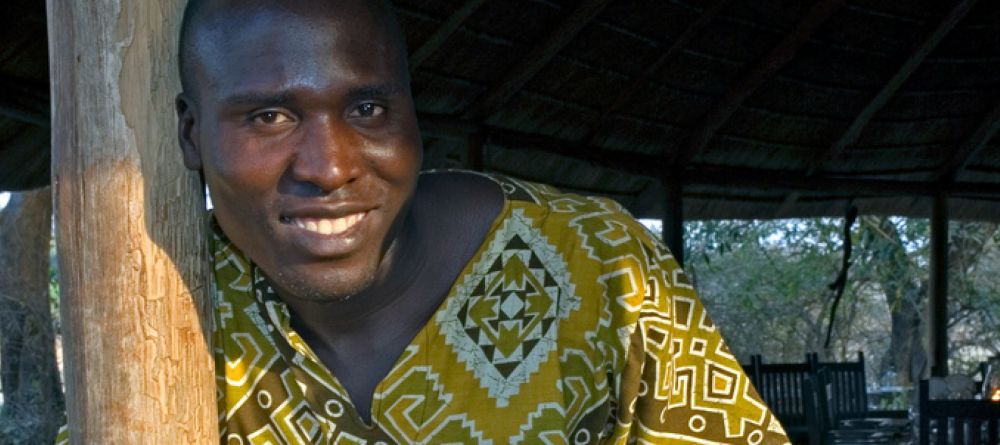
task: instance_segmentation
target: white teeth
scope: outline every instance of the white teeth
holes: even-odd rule
[[[318,232],[325,235],[331,234],[334,230],[334,226],[332,222],[328,219],[324,219],[319,221],[318,228]]]
[[[339,218],[293,218],[292,221],[296,227],[324,235],[335,235],[345,232],[359,222],[363,217],[364,213],[358,213]]]
[[[332,225],[331,232],[338,232],[336,233],[343,232],[348,227],[348,223],[347,218],[341,218],[333,221]]]

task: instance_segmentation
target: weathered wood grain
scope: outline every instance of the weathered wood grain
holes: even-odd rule
[[[218,443],[217,418],[207,302],[208,276],[203,218],[204,205],[196,176],[183,169],[174,131],[173,98],[180,88],[176,72],[176,41],[183,0],[113,0],[75,1],[49,0],[47,4],[53,105],[53,170],[60,258],[67,401],[71,439],[74,444],[120,443],[195,444]]]

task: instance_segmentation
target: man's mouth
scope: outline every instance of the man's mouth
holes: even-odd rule
[[[292,225],[305,230],[323,235],[337,235],[347,231],[359,223],[365,216],[367,212],[360,212],[337,218],[324,218],[300,217],[290,218],[289,221]]]

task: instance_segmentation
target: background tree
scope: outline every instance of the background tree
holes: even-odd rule
[[[14,194],[8,204],[0,213],[0,387],[3,393],[3,405],[0,411],[0,444],[52,443],[64,412],[64,400],[56,361],[53,324],[50,312],[50,243],[52,206],[50,190],[46,189]]]
[[[929,223],[923,219],[864,216],[851,231],[854,248],[847,284],[834,324],[831,347],[824,350],[826,322],[833,294],[828,287],[839,271],[843,245],[842,220],[833,218],[756,221],[704,221],[687,223],[687,269],[734,352],[745,361],[752,354],[763,354],[766,361],[801,361],[805,352],[817,352],[831,360],[851,360],[858,350],[864,351],[872,379],[885,384],[909,387],[926,369],[928,360],[924,339],[927,333],[926,308],[929,272]],[[996,223],[952,222],[950,232],[949,269],[951,284],[949,331],[951,370],[970,374],[977,363],[1000,350],[1000,238]]]

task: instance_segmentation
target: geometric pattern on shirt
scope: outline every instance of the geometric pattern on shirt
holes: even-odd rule
[[[503,214],[434,317],[415,338],[375,395],[371,424],[364,426],[342,387],[291,328],[278,299],[255,294],[262,286],[247,286],[253,266],[225,241],[216,237],[216,352],[220,394],[220,427],[224,443],[324,444],[499,443],[786,443],[780,424],[767,412],[723,342],[676,261],[644,229],[610,201],[562,194],[548,187],[508,179],[504,188],[509,197]],[[529,341],[540,335],[539,342],[519,352],[479,334],[496,331]],[[512,354],[522,354],[529,366],[525,367],[501,370]],[[528,295],[547,295],[551,304],[527,308]],[[549,319],[551,331],[530,329]],[[548,340],[549,354],[537,354]],[[497,275],[497,261],[506,272]]]
[[[473,265],[471,273],[462,278],[456,289],[455,298],[448,300],[445,310],[438,313],[437,322],[458,358],[476,377],[499,407],[507,407],[510,398],[518,393],[521,387],[557,347],[556,336],[560,319],[565,319],[579,306],[580,298],[574,294],[574,287],[565,261],[547,241],[546,237],[533,227],[532,222],[520,209],[515,209],[498,230],[486,250]]]
[[[649,237],[647,231],[635,229],[635,222],[614,216],[627,212],[613,201],[576,195],[540,193],[554,212],[574,215],[568,225],[576,231],[588,256],[604,265],[606,271],[597,279],[605,288],[605,294],[627,313],[638,313],[638,323],[620,324],[619,339],[625,349],[637,333],[643,346],[629,352],[643,351],[645,365],[641,379],[625,379],[640,381],[640,395],[649,404],[636,412],[639,427],[652,437],[671,431],[662,438],[697,441],[714,434],[726,441],[744,437],[748,443],[762,443],[766,432],[783,434],[783,430],[754,392],[751,383],[725,345],[707,314],[694,295],[686,296],[687,291],[693,290],[671,254],[656,243],[636,241],[631,233]],[[659,295],[673,286],[674,297]],[[662,269],[664,264],[672,266],[673,274]],[[656,423],[656,428],[649,428],[648,423]]]

